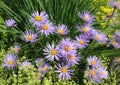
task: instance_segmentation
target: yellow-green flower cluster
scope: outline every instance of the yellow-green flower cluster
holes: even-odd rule
[[[101,0],[102,5],[101,5],[95,15],[97,16],[95,16],[96,20],[100,23],[101,28],[104,28],[108,25],[112,24],[114,20],[115,22],[116,18],[117,17],[112,17],[112,12],[113,14],[114,8],[110,6],[109,7],[108,0],[103,1],[105,0]],[[117,12],[117,10],[114,11]],[[93,0],[95,1],[97,0]]]

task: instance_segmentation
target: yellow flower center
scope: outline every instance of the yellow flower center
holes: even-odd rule
[[[35,19],[37,21],[41,21],[42,19],[42,17],[40,16],[36,16]]]
[[[95,61],[91,61],[91,65],[95,65]]]
[[[90,70],[90,74],[93,75],[95,75],[95,71],[94,70]]]
[[[58,29],[58,33],[61,34],[63,34],[64,30],[63,32],[63,29]]]
[[[9,65],[13,65],[14,63],[14,61],[13,60],[9,60],[8,63]]]
[[[42,71],[46,72],[45,71],[47,70],[46,66],[43,66],[42,69]]]
[[[82,30],[83,32],[87,32],[87,28],[83,27]]]
[[[43,25],[42,28],[44,30],[48,30],[48,25]]]
[[[96,38],[98,41],[101,40],[100,36],[97,35]]]
[[[73,49],[69,46],[64,46],[64,50],[67,51],[69,51]]]
[[[69,60],[73,60],[74,58],[74,56],[70,55],[68,57]]]
[[[51,49],[51,54],[54,55],[58,54],[57,53],[57,52],[54,48],[52,51]]]
[[[67,72],[67,68],[66,67],[62,67],[61,70],[62,73],[66,73]]]
[[[14,52],[17,53],[18,53],[19,49],[18,48],[14,48]]]
[[[89,17],[88,16],[84,16],[84,20],[87,21],[89,20]]]
[[[118,56],[117,61],[120,62],[120,57],[119,58]]]
[[[115,7],[119,7],[120,3],[116,3],[115,6]]]
[[[33,36],[32,38],[32,35],[28,35],[27,38],[29,41],[32,40]]]
[[[83,42],[85,41],[81,40],[78,42],[82,45],[85,43]]]
[[[112,45],[116,45],[116,41],[114,39],[112,42]]]
[[[103,75],[104,75],[104,71],[101,71],[100,74]]]

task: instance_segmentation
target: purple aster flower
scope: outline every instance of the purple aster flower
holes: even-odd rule
[[[47,36],[55,31],[55,28],[51,22],[47,22],[43,24],[40,25],[42,26],[37,27],[37,31],[38,29],[42,35],[43,34]]]
[[[95,82],[94,83],[98,82],[96,83],[100,82],[100,80],[98,76],[97,77],[97,73],[96,69],[92,68],[93,69],[89,69],[88,73],[86,74],[88,74],[87,79],[91,79]]]
[[[62,65],[58,64],[57,68],[56,66],[57,70],[54,71],[58,73],[59,73],[58,78],[63,80],[66,79],[71,79],[71,78],[73,74],[73,70],[70,70],[70,66],[69,65],[65,65],[61,64]]]
[[[71,53],[67,55],[66,58],[66,59],[70,65],[79,64],[78,61],[80,61],[80,57],[77,56],[77,54]]]
[[[85,24],[82,26],[77,26],[77,27],[79,31],[84,33],[88,33],[92,28],[90,24]]]
[[[40,71],[42,74],[46,74],[49,70],[50,68],[49,64],[48,64],[45,62],[44,61],[40,67],[39,65]]]
[[[66,27],[63,23],[62,25],[58,25],[57,30],[56,28],[56,33],[61,35],[65,35],[68,34],[69,31],[68,30],[67,25]]]
[[[84,33],[84,36],[89,39],[93,39],[93,35],[94,31],[97,31],[94,29],[89,30],[87,33]]]
[[[116,59],[115,57],[113,61],[116,63],[120,63],[120,57],[116,57]]]
[[[4,67],[9,68],[7,69],[14,68],[16,66],[17,58],[17,56],[13,54],[7,54],[5,59],[4,62]]]
[[[106,69],[102,67],[99,67],[97,70],[97,74],[99,78],[104,78],[105,80],[108,76],[108,71],[106,71]]]
[[[30,21],[29,19],[30,23],[31,23],[35,26],[42,26],[40,25],[48,21],[48,16],[43,10],[40,14],[37,10],[36,12],[32,13],[30,17]]]
[[[59,60],[58,53],[58,47],[55,47],[54,43],[50,44],[52,45],[48,44],[47,47],[42,51],[46,52],[44,54],[46,55],[46,59],[50,60],[48,61],[53,61],[54,59]]]
[[[41,66],[42,66],[42,65],[44,61],[44,59],[42,58],[37,58],[35,61],[35,62],[38,67]]]
[[[120,43],[119,43],[115,40],[111,40],[110,43],[112,45],[117,49],[118,48],[120,48]]]
[[[120,30],[119,30],[115,32],[114,37],[116,41],[120,42]]]
[[[25,68],[29,66],[29,67],[33,66],[31,64],[31,62],[25,61],[20,64],[22,68]]]
[[[91,29],[87,32],[82,34],[83,37],[84,35],[84,38],[88,40],[93,39],[93,33],[95,30],[96,29]]]
[[[76,46],[74,41],[73,41],[69,38],[64,38],[66,39],[62,39],[58,45],[59,49],[59,53],[66,56],[68,54],[72,52],[72,53],[76,53]]]
[[[120,55],[119,57],[115,57],[112,62],[111,65],[112,69],[115,71],[119,69],[120,68],[119,64],[120,66]]]
[[[24,34],[23,33],[24,39],[26,42],[35,42],[37,37],[37,34],[32,31],[28,30],[26,30]]]
[[[96,56],[92,56],[91,58],[91,56],[87,58],[88,65],[91,65],[92,67],[96,67],[100,66],[100,61]]]
[[[82,49],[89,45],[89,39],[88,39],[83,35],[78,36],[76,37],[76,41],[77,47]]]
[[[18,53],[20,49],[20,46],[16,45],[12,48],[12,49],[14,53]]]
[[[82,13],[78,13],[78,16],[84,21],[88,23],[92,23],[94,20],[94,16],[93,15],[86,11]]]
[[[119,2],[115,0],[110,0],[109,3],[111,6],[117,9],[120,9],[120,2]]]
[[[35,61],[36,65],[37,64],[39,63],[41,59],[39,58],[38,57]]]
[[[15,20],[11,19],[9,19],[5,21],[5,25],[8,27],[12,27],[17,25],[16,24]]]
[[[97,30],[94,30],[92,31],[93,35],[93,39],[97,41],[99,43],[106,43],[106,42],[108,39],[105,34]]]
[[[120,48],[120,30],[118,30],[118,32],[117,30],[112,38],[114,39],[110,40],[110,44],[114,46],[116,49],[119,48]]]

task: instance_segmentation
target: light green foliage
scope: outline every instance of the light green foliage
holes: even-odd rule
[[[24,69],[18,65],[18,68],[11,70],[6,70],[2,67],[0,67],[0,72],[1,74],[0,81],[2,85],[81,85],[83,84],[78,84],[73,80],[58,80],[53,71],[52,70],[54,68],[51,68],[51,70],[45,77],[44,75],[42,80],[39,80],[38,78],[40,75],[40,73],[34,72],[37,70],[36,67],[32,66],[32,67],[29,66],[24,68]],[[116,85],[117,81],[119,81],[119,77],[117,77],[116,73],[118,72],[116,71],[112,71],[112,70],[111,68],[109,76],[106,80],[102,80],[100,84],[95,84],[98,85]],[[1,50],[0,53],[0,63],[2,64],[6,53],[5,50]],[[91,81],[87,81],[86,79],[86,75],[85,73],[83,81],[85,85],[91,85],[94,83]],[[26,57],[24,56],[20,59],[22,60],[18,60],[18,64],[20,64],[20,61],[23,61]],[[9,51],[8,51],[9,53],[11,52]],[[104,66],[106,66],[105,64]]]

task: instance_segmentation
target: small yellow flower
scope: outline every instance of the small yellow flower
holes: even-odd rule
[[[102,16],[102,19],[105,20],[106,18],[106,16]]]
[[[107,25],[105,23],[101,23],[102,28],[103,28]]]
[[[112,8],[108,8],[104,6],[100,6],[100,8],[103,12],[108,13],[110,13],[114,10]]]
[[[106,7],[103,11],[107,13],[111,13],[112,11],[112,9],[107,8]]]
[[[99,16],[95,16],[95,19],[99,20],[101,18]]]
[[[100,8],[102,11],[105,7],[104,6],[100,6]]]

